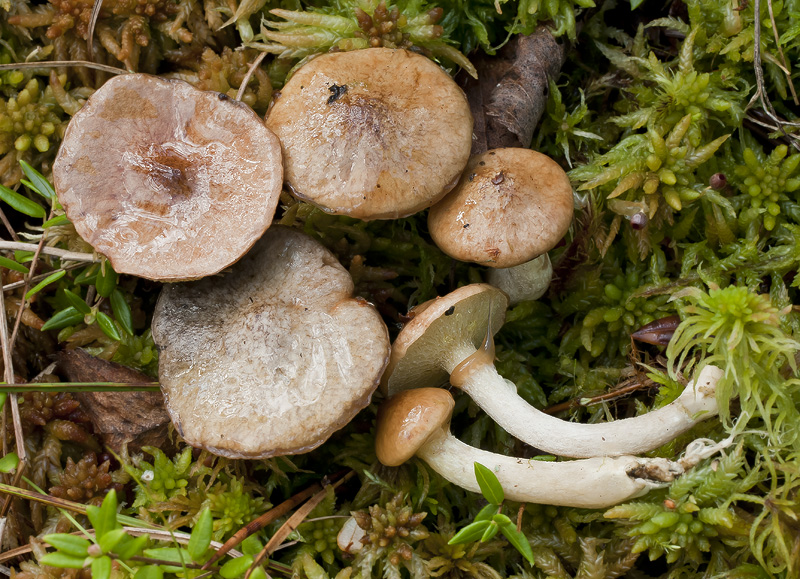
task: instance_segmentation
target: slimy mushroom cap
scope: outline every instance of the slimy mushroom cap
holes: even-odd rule
[[[553,248],[568,230],[573,216],[573,197],[571,184],[565,172],[556,162],[544,155],[528,149],[508,148],[491,150],[471,158],[457,186],[429,211],[428,225],[432,238],[440,249],[455,259],[495,267],[505,268],[521,264],[535,258]]]
[[[160,350],[159,378],[175,428],[189,443],[231,458],[261,458],[306,452],[318,446],[368,404],[388,359],[388,331],[374,308],[364,300],[352,297],[353,281],[333,255],[318,242],[294,229],[275,226],[223,277],[165,286],[156,306],[152,328],[153,337]]]
[[[380,407],[377,420],[376,441],[376,454],[380,462],[387,466],[398,466],[411,458],[425,443],[436,430],[448,426],[455,404],[453,397],[447,390],[436,388],[420,388],[401,392],[386,401]]]
[[[279,137],[284,151],[286,180],[295,195],[331,213],[349,215],[363,220],[405,217],[432,205],[454,186],[469,157],[473,122],[465,95],[448,74],[426,57],[401,49],[373,48],[348,52],[329,53],[316,57],[297,71],[281,91],[267,117],[267,124]]]
[[[240,258],[271,224],[282,185],[282,161],[279,141],[250,108],[219,93],[201,91],[184,82],[140,74],[119,75],[105,83],[72,118],[53,167],[54,186],[59,199],[79,235],[97,251],[107,257],[116,271],[162,281],[194,279],[217,273]]]

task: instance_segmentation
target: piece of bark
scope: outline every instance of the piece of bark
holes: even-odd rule
[[[139,452],[143,446],[163,447],[166,443],[170,420],[165,408],[162,392],[136,391],[132,392],[75,392],[74,397],[80,401],[83,409],[90,416],[95,432],[113,452],[120,453],[127,443],[129,453]],[[58,367],[62,374],[71,382],[151,383],[153,379],[146,375],[130,368],[95,357],[80,349],[72,349],[60,352],[57,357]]]
[[[506,147],[530,147],[535,129],[547,103],[549,79],[557,76],[566,58],[565,47],[557,42],[545,27],[539,27],[532,35],[516,35],[495,56],[481,55],[472,60],[478,72],[478,81],[464,74],[459,81],[467,96],[474,120],[472,156],[490,149]]]

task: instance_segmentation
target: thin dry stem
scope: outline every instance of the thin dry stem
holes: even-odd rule
[[[793,99],[795,105],[800,105],[791,76],[791,75],[779,38],[773,9],[772,0],[767,0],[768,6],[768,10],[770,17],[774,38],[782,64],[782,69],[787,78],[787,80]]]
[[[93,40],[95,28],[103,2],[103,0],[95,0],[90,19],[87,38],[87,56],[89,61],[94,61],[93,46]]]
[[[262,52],[259,56],[257,56],[249,68],[237,92],[236,100],[240,102],[243,97],[248,83],[250,79],[267,54],[266,52]]]
[[[130,72],[120,68],[88,61],[77,60],[75,61],[43,61],[19,63],[0,64],[0,71],[9,70],[46,68],[61,67],[84,67],[94,69],[112,74],[127,74]]]
[[[93,253],[74,252],[53,247],[46,246],[42,246],[39,251],[44,254],[60,258],[64,261],[72,261],[83,262],[100,263],[102,258]],[[15,242],[0,240],[0,250],[21,251],[34,251],[41,245],[23,242]]]

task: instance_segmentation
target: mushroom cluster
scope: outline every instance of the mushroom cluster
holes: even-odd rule
[[[659,447],[706,419],[719,413],[714,391],[723,371],[707,365],[694,382],[690,382],[677,400],[660,409],[641,416],[606,423],[584,424],[567,422],[537,410],[518,395],[514,384],[500,376],[494,365],[493,336],[502,325],[508,300],[503,292],[487,284],[472,284],[418,306],[393,344],[390,361],[381,383],[390,397],[379,415],[376,447],[379,459],[388,466],[397,466],[416,453],[445,478],[470,490],[479,488],[470,466],[474,460],[494,470],[509,495],[521,501],[584,507],[605,507],[635,497],[683,472],[681,464],[633,457]],[[544,464],[497,456],[463,445],[446,432],[453,401],[448,392],[430,388],[447,382],[464,391],[498,424],[515,437],[544,452],[583,460]],[[582,491],[591,488],[590,498]]]

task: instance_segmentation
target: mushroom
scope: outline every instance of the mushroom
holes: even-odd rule
[[[219,93],[199,91],[187,83],[138,73],[114,77],[103,85],[72,118],[53,167],[54,184],[59,200],[80,236],[98,252],[107,257],[116,271],[156,280],[186,280],[214,274],[238,260],[270,226],[282,186],[282,165],[279,141],[250,108]]]
[[[489,468],[497,477],[508,499],[515,501],[587,508],[606,508],[642,495],[654,488],[663,487],[685,471],[681,464],[662,458],[640,458],[629,456],[593,458],[563,462],[546,462],[500,455],[477,449],[461,442],[449,432],[449,424],[455,401],[447,390],[435,388],[423,388],[401,392],[384,402],[379,410],[376,437],[376,455],[385,466],[398,466],[416,454],[447,480],[472,492],[481,492],[472,467],[477,462]]]
[[[160,350],[159,377],[169,413],[179,433],[191,444],[231,458],[261,458],[306,452],[318,446],[368,404],[387,361],[389,348],[388,331],[373,306],[362,299],[352,297],[353,281],[334,256],[318,242],[291,227],[274,226],[225,277],[165,286],[157,303],[152,326],[153,337]]]
[[[559,242],[570,226],[573,214],[573,196],[571,184],[566,174],[556,162],[544,155],[528,149],[504,148],[487,151],[471,158],[457,186],[441,201],[431,208],[428,219],[429,232],[438,247],[453,258],[501,269],[489,273],[489,282],[507,293],[512,304],[527,299],[538,299],[547,289],[553,271],[547,252]]]
[[[640,416],[603,423],[585,424],[565,421],[544,413],[527,403],[517,392],[514,384],[500,376],[494,365],[493,336],[502,324],[507,301],[502,291],[486,284],[471,284],[421,306],[396,338],[383,382],[390,396],[406,389],[440,385],[449,376],[450,383],[466,392],[488,415],[513,436],[545,452],[568,457],[614,456],[647,452],[661,446],[701,421],[718,413],[714,389],[723,372],[715,366],[707,365],[694,382],[690,382],[677,400],[659,409]]]
[[[279,137],[284,151],[286,179],[294,195],[331,213],[349,215],[363,220],[405,217],[432,205],[454,186],[468,159],[471,146],[473,121],[465,95],[448,74],[426,57],[402,49],[373,48],[348,52],[329,53],[317,57],[299,69],[280,92],[267,116],[267,124]]]

